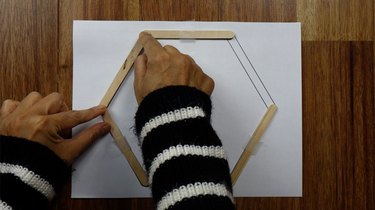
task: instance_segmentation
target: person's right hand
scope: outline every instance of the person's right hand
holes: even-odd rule
[[[139,105],[144,97],[155,90],[168,86],[179,85],[194,87],[210,95],[212,94],[214,87],[214,81],[207,75],[201,69],[190,56],[181,53],[175,48],[169,45],[162,47],[161,44],[148,33],[142,32],[139,37],[144,47],[144,53],[137,58],[135,62],[135,71],[134,88],[137,101]]]

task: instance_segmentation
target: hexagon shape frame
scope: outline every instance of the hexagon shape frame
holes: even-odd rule
[[[268,108],[252,135],[246,146],[235,165],[231,173],[232,183],[235,184],[242,171],[246,165],[250,157],[276,112],[278,107],[274,104],[271,104]],[[116,144],[119,148],[121,152],[127,160],[137,178],[142,186],[148,186],[148,181],[147,174],[135,156],[128,142],[115,122],[108,111],[102,116],[103,120],[111,125],[111,130],[110,132]],[[224,39],[229,40],[236,36],[232,31],[183,31],[179,30],[171,31],[161,30],[155,31],[145,31],[152,35],[155,39],[207,39],[205,40]],[[100,103],[102,105],[109,106],[114,96],[129,72],[133,65],[135,60],[142,50],[143,46],[139,39],[138,39],[118,72]]]

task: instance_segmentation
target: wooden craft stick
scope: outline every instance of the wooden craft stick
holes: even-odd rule
[[[223,31],[213,30],[209,31],[193,30],[148,30],[144,31],[147,32],[151,34],[154,38],[159,39],[208,39],[212,40],[217,39],[231,39],[233,38],[235,34],[231,31]]]
[[[124,155],[135,174],[142,186],[148,186],[148,179],[145,171],[135,156],[128,142],[123,135],[121,131],[110,115],[108,111],[107,110],[103,116],[102,116],[104,121],[110,124],[111,126],[111,130],[110,132],[113,138],[123,155]]]
[[[108,111],[103,115],[103,120],[111,125],[111,130],[110,132],[118,147],[129,163],[131,167],[142,186],[148,186],[148,179],[146,173],[139,162],[136,158],[127,141],[123,135],[121,131],[110,115]],[[230,31],[148,31],[155,39],[231,39],[234,37],[234,33]],[[133,65],[135,60],[143,48],[142,42],[138,39],[125,61],[119,70],[107,91],[101,101],[100,104],[108,107],[119,88]]]
[[[118,72],[100,103],[102,105],[108,106],[110,103],[112,99],[124,80],[132,66],[133,66],[134,62],[139,54],[143,48],[143,45],[142,45],[140,40],[138,39],[128,56],[121,67]]]
[[[149,32],[154,38],[159,39],[231,39],[234,37],[234,33],[231,31],[190,31],[184,30],[186,31],[172,30],[149,30],[145,32]],[[134,46],[115,77],[102,100],[101,100],[100,104],[107,106],[109,105],[115,94],[133,65],[135,60],[143,48],[140,40],[138,39]]]
[[[234,185],[236,182],[247,163],[256,146],[270,123],[277,110],[277,106],[273,103],[268,109],[253,134],[246,146],[244,150],[236,164],[231,173],[232,184]]]

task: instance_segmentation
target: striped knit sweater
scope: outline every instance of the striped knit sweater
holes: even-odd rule
[[[234,209],[234,204],[228,164],[220,141],[210,124],[211,104],[210,97],[194,88],[175,86],[157,90],[147,96],[142,102],[136,114],[136,131],[141,143],[145,166],[148,172],[153,198],[157,209]],[[48,209],[49,202],[60,189],[69,176],[70,171],[66,164],[51,151],[42,145],[22,139],[11,137],[0,136],[0,209]]]
[[[50,150],[46,147],[36,143],[23,139],[11,137],[0,136],[0,209],[48,209],[49,202],[60,189],[68,178],[70,174],[70,170],[64,162]]]
[[[229,168],[221,142],[210,124],[211,108],[211,102],[208,95],[194,88],[182,86],[170,86],[153,92],[146,97],[140,105],[136,114],[136,131],[140,141],[143,154],[144,164],[147,170],[154,200],[158,210],[196,209],[234,209],[232,190]]]

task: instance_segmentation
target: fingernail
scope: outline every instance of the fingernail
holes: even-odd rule
[[[102,129],[106,131],[107,132],[109,132],[111,128],[110,124],[105,122],[103,122]]]
[[[108,123],[104,122],[103,125],[104,123],[103,128],[106,129],[110,130],[111,129],[111,125]]]
[[[109,133],[111,128],[109,124],[105,122],[100,122],[102,123],[98,123],[96,126],[97,132],[99,133],[96,133],[100,136],[103,136]]]
[[[97,124],[99,125],[98,126],[102,129],[104,130],[111,129],[111,125],[109,123],[105,122],[101,122]]]

